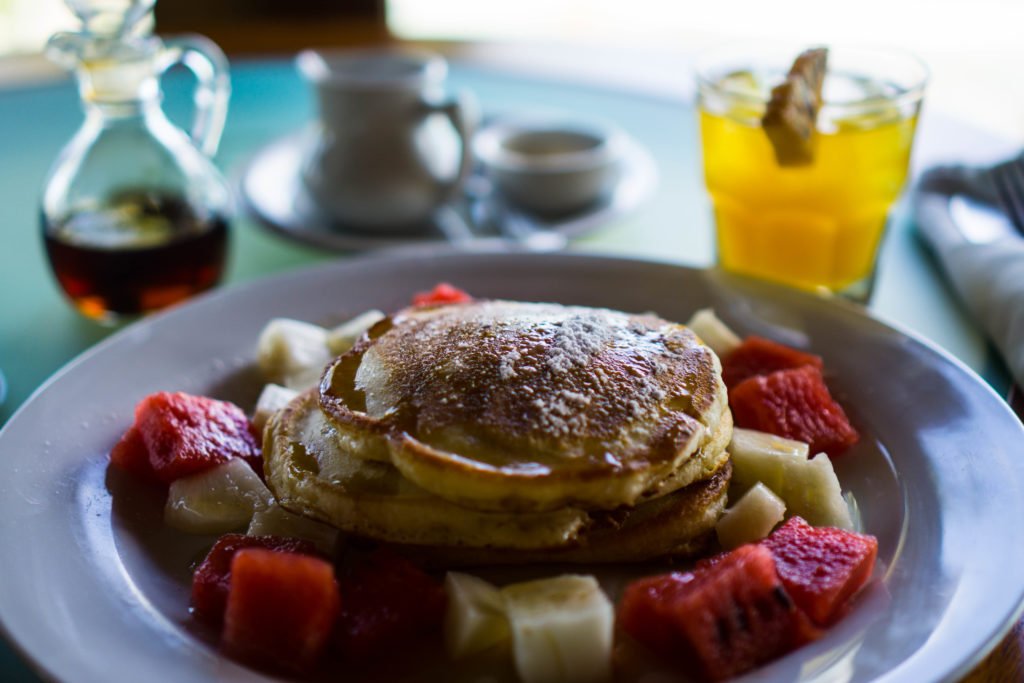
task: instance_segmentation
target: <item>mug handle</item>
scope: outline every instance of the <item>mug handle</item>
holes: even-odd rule
[[[473,168],[473,159],[472,138],[476,128],[478,117],[477,113],[478,107],[475,97],[467,91],[461,91],[455,98],[439,103],[424,102],[429,110],[444,114],[448,118],[460,139],[461,145],[461,154],[459,170],[454,180],[444,188],[443,193],[446,200],[454,198],[463,187]]]
[[[198,35],[185,35],[166,39],[159,72],[163,73],[174,65],[181,64],[190,70],[198,80],[193,98],[195,109],[190,135],[195,145],[208,157],[213,157],[217,151],[226,120],[231,89],[230,84],[228,60],[218,46],[206,37]]]

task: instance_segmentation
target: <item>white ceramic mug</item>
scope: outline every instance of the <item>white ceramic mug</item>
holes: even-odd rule
[[[322,52],[305,50],[296,60],[301,74],[316,87],[320,118],[303,166],[303,179],[313,200],[324,213],[350,228],[381,232],[407,232],[428,224],[434,211],[457,194],[471,169],[472,103],[465,94],[453,99],[444,95],[447,64],[443,58],[431,53],[377,49]]]

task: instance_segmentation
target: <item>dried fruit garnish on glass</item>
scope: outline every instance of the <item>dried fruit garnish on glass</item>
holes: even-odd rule
[[[814,156],[815,126],[818,112],[822,103],[822,88],[826,71],[828,52],[827,48],[813,48],[803,52],[796,58],[787,75],[785,81],[772,89],[771,96],[762,119],[762,126],[773,147],[777,162],[781,166],[800,166],[812,163]]]

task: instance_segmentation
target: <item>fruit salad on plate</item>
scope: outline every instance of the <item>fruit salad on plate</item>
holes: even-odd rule
[[[180,532],[216,536],[192,575],[192,618],[215,634],[225,655],[268,672],[313,677],[337,667],[367,679],[396,672],[413,680],[421,659],[440,671],[490,666],[526,683],[628,680],[636,658],[653,660],[683,678],[720,681],[746,672],[819,638],[851,609],[876,566],[877,541],[857,531],[858,517],[831,464],[860,438],[828,387],[821,357],[759,337],[740,338],[707,309],[692,317],[689,326],[719,357],[736,426],[729,449],[733,466],[728,508],[717,523],[714,552],[686,569],[660,564],[612,592],[601,580],[604,569],[582,565],[570,574],[534,566],[532,579],[498,580],[493,572],[422,565],[394,548],[340,535],[333,527],[281,507],[262,479],[261,436],[266,420],[319,378],[323,366],[350,346],[385,314],[372,310],[332,330],[286,318],[269,321],[257,343],[258,364],[268,382],[250,416],[237,406],[208,397],[163,391],[143,398],[137,405],[134,421],[111,452],[111,467],[126,471],[137,484],[166,494],[164,522]],[[459,303],[470,296],[448,284],[415,296],[414,305]]]

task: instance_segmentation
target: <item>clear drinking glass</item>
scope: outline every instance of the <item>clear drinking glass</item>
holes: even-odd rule
[[[877,256],[893,205],[905,185],[914,136],[928,72],[920,61],[907,53],[889,50],[830,48],[821,108],[817,116],[812,162],[799,165],[781,165],[761,122],[773,87],[783,81],[800,47],[743,46],[722,48],[705,54],[698,62],[699,114],[706,185],[713,205],[719,264],[726,270],[777,281],[810,290],[837,293],[862,302],[869,298],[875,275]]]

